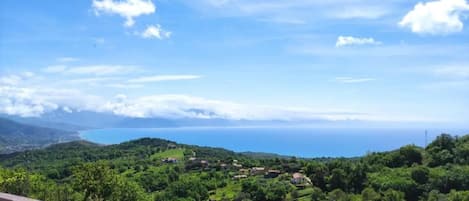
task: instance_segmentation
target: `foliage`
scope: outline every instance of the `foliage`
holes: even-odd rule
[[[253,157],[221,149],[179,144],[165,140],[145,138],[115,145],[103,146],[83,141],[79,141],[54,145],[45,149],[21,152],[0,156],[0,191],[16,194],[49,201],[84,201],[99,200],[124,201],[143,200],[174,201],[238,200],[265,201],[321,200],[368,201],[381,200],[385,201],[452,200],[469,200],[469,171],[468,156],[469,136],[455,137],[443,134],[425,148],[409,145],[393,151],[370,154],[361,158],[343,159],[303,159],[283,157]],[[233,176],[241,174],[235,164],[243,168],[260,167],[278,170],[282,173],[276,178],[267,178],[262,175],[248,175],[246,179],[234,180]],[[300,185],[292,184],[290,180],[294,172],[301,172],[312,182]],[[162,160],[169,157],[178,158],[178,162],[168,163]]]

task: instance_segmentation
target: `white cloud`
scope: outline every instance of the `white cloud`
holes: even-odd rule
[[[227,117],[226,112],[219,111],[215,112],[220,105],[224,106],[225,110],[229,110],[234,107],[234,104],[224,103],[217,101],[208,100],[201,98],[179,95],[161,95],[145,96],[131,100],[121,94],[115,101],[110,101],[105,105],[105,109],[119,115],[133,117],[139,117],[143,118],[148,117],[159,117],[182,118],[186,117],[197,118],[213,118],[222,116]],[[206,111],[199,113],[190,111]]]
[[[382,17],[390,13],[390,11],[389,7],[374,5],[375,6],[359,5],[351,5],[351,6],[340,8],[333,10],[328,13],[329,17],[333,18],[346,19],[377,19]]]
[[[9,76],[4,76],[0,77],[0,84],[9,85],[15,85],[19,84],[22,80],[23,79],[19,76],[17,75],[7,75]]]
[[[110,112],[120,116],[146,118],[158,117],[169,118],[198,118],[202,119],[219,118],[237,120],[243,119],[250,120],[291,120],[326,119],[332,120],[351,119],[361,118],[364,114],[345,112],[317,112],[310,109],[302,108],[291,108],[245,105],[227,101],[214,100],[191,96],[183,95],[153,95],[134,98],[128,98],[124,95],[119,95],[115,98],[107,101],[102,97],[86,94],[76,90],[58,89],[52,89],[41,87],[24,87],[0,86],[0,113],[25,117],[36,117],[48,112],[60,109],[67,112],[80,111]]]
[[[73,74],[85,74],[102,75],[119,74],[123,74],[134,71],[136,67],[122,66],[102,65],[95,65],[93,66],[86,66],[76,67],[70,68],[66,70],[66,73]]]
[[[0,113],[11,115],[16,115],[24,117],[39,116],[47,110],[55,109],[58,107],[54,104],[49,102],[42,102],[37,100],[33,100],[31,97],[31,91],[26,89],[22,89],[24,90],[8,87],[1,86],[0,89]]]
[[[96,44],[104,44],[105,43],[105,39],[103,38],[96,38],[94,39]]]
[[[451,80],[447,81],[438,81],[424,84],[423,86],[422,84],[422,88],[428,90],[436,90],[448,92],[451,91],[459,91],[466,95],[469,90],[469,80]]]
[[[133,89],[140,88],[144,87],[144,85],[136,84],[125,84],[117,83],[113,83],[111,84],[107,84],[103,86],[114,88],[123,89]]]
[[[361,78],[345,77],[337,77],[336,76],[335,81],[342,83],[348,84],[361,83],[373,81],[377,80],[373,78]]]
[[[39,116],[45,112],[55,110],[62,106],[66,106],[70,108],[79,108],[85,110],[95,110],[99,108],[99,105],[103,104],[100,98],[95,96],[84,94],[78,91],[62,89],[49,89],[42,87],[26,87],[4,86],[0,86],[0,113],[25,117]]]
[[[379,45],[369,46],[366,48],[339,48],[332,46],[328,43],[322,42],[322,41],[314,43],[304,40],[300,43],[292,44],[286,50],[292,53],[323,57],[346,57],[350,58],[365,57],[371,58],[372,57],[380,58],[399,57],[407,59],[409,58],[420,59],[424,59],[434,57],[442,57],[451,58],[454,60],[464,60],[468,58],[460,52],[469,52],[469,43],[462,42],[457,44],[407,44],[403,43],[399,44]]]
[[[469,4],[464,0],[438,0],[425,3],[420,2],[415,6],[413,10],[406,14],[403,18],[399,23],[400,26],[410,28],[412,32],[420,34],[431,34],[435,35],[440,34],[448,34],[462,31],[464,25],[461,19],[464,17],[463,13],[469,11]]]
[[[365,114],[334,112],[316,112],[312,110],[303,108],[288,108],[261,106],[250,106],[226,101],[212,100],[198,97],[183,95],[159,95],[145,96],[133,99],[128,98],[124,95],[119,95],[116,99],[105,104],[104,110],[113,112],[118,115],[143,118],[154,117],[177,118],[199,118],[204,119],[217,118],[237,120],[243,119],[252,120],[290,120],[323,119],[336,120],[343,119],[356,118]]]
[[[358,119],[366,117],[366,115],[357,113],[330,111],[316,111],[306,108],[295,108],[264,106],[249,105],[185,95],[152,95],[129,98],[124,95],[120,95],[113,99],[108,99],[103,96],[90,95],[81,91],[68,89],[49,88],[46,86],[33,86],[27,87],[5,86],[0,85],[0,113],[25,117],[33,117],[40,116],[45,113],[60,109],[68,112],[79,111],[109,112],[120,116],[148,118],[156,117],[169,118],[199,118],[203,119],[218,118],[237,120],[243,119],[250,120],[302,120],[325,119],[331,120]],[[121,87],[124,85],[116,85],[115,87]]]
[[[434,79],[429,82],[422,85],[422,88],[427,90],[450,91],[463,91],[464,95],[469,89],[469,65],[464,63],[460,64],[451,64],[443,66],[437,66],[431,67],[431,70],[428,70],[428,66],[425,67],[425,74],[430,73],[437,79]]]
[[[283,17],[285,18],[277,17],[273,17],[269,18],[264,18],[258,19],[258,21],[265,22],[271,22],[280,24],[284,24],[301,25],[306,24],[306,21],[304,20],[292,18],[291,19],[289,18]]]
[[[162,40],[161,39],[171,38],[170,37],[172,33],[168,31],[163,30],[159,24],[155,25],[150,25],[139,35],[144,38],[150,39],[154,38]]]
[[[77,77],[49,76],[50,81],[41,78],[40,82],[29,82],[27,76],[35,76],[34,73],[20,73],[7,78],[1,77],[2,82],[6,80],[9,84],[0,84],[0,113],[25,117],[31,117],[40,116],[45,113],[57,110],[62,110],[66,112],[83,111],[106,112],[128,117],[139,117],[148,118],[152,117],[173,118],[200,118],[204,119],[215,118],[221,118],[231,120],[314,120],[318,119],[337,120],[370,118],[365,114],[360,114],[348,111],[319,111],[309,108],[299,108],[242,104],[228,101],[217,100],[179,94],[161,95],[145,95],[128,98],[122,95],[109,100],[109,92],[104,90],[109,88],[128,89],[143,87],[142,83],[175,80],[199,79],[199,75],[167,75],[140,77],[126,82],[122,77],[99,76],[93,77],[83,77],[82,74],[94,74],[97,68],[68,68],[61,69],[59,76],[70,72],[79,73]],[[93,83],[98,83],[93,89],[82,87],[82,83]],[[90,94],[87,90],[98,91],[99,95]],[[108,73],[116,73],[113,71],[104,71]],[[71,89],[76,86],[81,86],[76,89]]]
[[[398,8],[402,4],[407,2],[403,0],[383,1],[357,0],[331,0],[327,1],[309,0],[192,0],[183,2],[209,15],[215,15],[235,17],[252,17],[263,21],[270,22],[293,24],[297,22],[305,23],[317,21],[318,22],[324,19],[376,19],[384,17],[388,15]]]
[[[376,39],[370,38],[363,38],[348,36],[339,36],[337,39],[336,43],[336,47],[352,46],[357,45],[377,45],[381,44],[381,42],[374,40]]]
[[[73,112],[72,109],[68,108],[70,107],[65,106],[61,108],[63,109],[62,110],[68,113],[72,113]]]
[[[42,69],[43,72],[50,73],[57,73],[64,72],[67,68],[67,66],[63,65],[57,65],[53,66],[49,66]]]
[[[2,76],[0,76],[0,85],[16,86],[21,84],[25,82],[27,80],[32,80],[38,77],[33,72],[25,71],[27,72],[22,72],[18,74],[14,74]]]
[[[84,78],[68,79],[65,81],[63,82],[67,82],[75,84],[95,83],[105,82],[114,81],[119,79],[121,78],[115,77],[86,77]]]
[[[57,58],[56,61],[59,62],[63,63],[72,62],[79,61],[79,59],[74,57],[59,57],[61,58]]]
[[[108,65],[99,65],[81,66],[69,67],[64,65],[61,65],[57,66],[50,66],[43,69],[42,70],[43,72],[50,73],[58,73],[78,75],[94,75],[99,76],[108,75],[121,74],[125,74],[138,71],[139,69],[138,67],[130,66]]]
[[[31,78],[35,76],[36,75],[32,72],[28,71],[24,72],[23,71],[22,76],[26,78]]]
[[[153,4],[151,0],[115,0],[117,1],[111,0],[93,0],[92,6],[95,11],[97,15],[102,12],[112,14],[118,14],[126,19],[124,26],[130,27],[135,24],[134,18],[142,15],[146,15],[154,13],[156,9],[155,5]]]
[[[451,78],[460,79],[469,79],[469,65],[456,65],[452,66],[448,66],[435,68],[433,72],[437,75],[440,76]]]
[[[198,79],[202,77],[198,75],[158,75],[156,76],[150,76],[140,77],[128,80],[128,82],[133,83],[140,83],[155,82],[168,81],[187,80]]]

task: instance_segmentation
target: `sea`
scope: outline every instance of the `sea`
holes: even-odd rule
[[[307,158],[328,157],[353,157],[362,156],[372,152],[395,150],[402,146],[412,144],[419,146],[424,146],[429,143],[442,133],[448,133],[454,135],[458,135],[469,134],[469,129],[450,129],[452,130],[436,129],[380,128],[320,128],[298,127],[188,127],[184,128],[116,128],[88,130],[80,132],[80,136],[86,140],[102,144],[114,144],[146,137],[165,139],[185,144],[223,148],[238,152],[255,152],[272,153],[287,156],[303,157]]]

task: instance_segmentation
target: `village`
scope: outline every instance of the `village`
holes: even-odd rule
[[[182,157],[167,157],[160,160],[164,163],[169,164],[179,164],[185,162],[186,169],[202,171],[206,171],[217,170],[223,171],[229,174],[234,181],[246,179],[250,177],[261,177],[265,179],[273,179],[281,177],[283,178],[280,180],[289,180],[291,184],[295,186],[300,189],[313,185],[311,179],[304,175],[302,169],[297,172],[288,172],[268,167],[255,166],[251,167],[246,167],[242,164],[238,160],[234,159],[228,163],[229,162],[223,162],[219,160],[211,162],[206,159],[197,158],[195,152],[191,152],[190,156]],[[169,150],[170,149],[176,150],[178,149],[175,145],[171,144],[167,146]],[[181,161],[185,159],[187,161]]]

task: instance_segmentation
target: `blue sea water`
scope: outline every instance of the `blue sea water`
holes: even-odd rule
[[[414,144],[420,146],[424,146],[426,142],[425,133],[425,129],[395,129],[373,128],[306,128],[302,127],[298,128],[285,127],[281,128],[243,128],[233,127],[231,128],[148,128],[144,129],[134,128],[119,128],[91,130],[81,132],[81,137],[90,141],[103,144],[115,144],[131,140],[145,137],[160,138],[186,144],[215,147],[220,147],[239,152],[248,151],[274,153],[284,155],[302,157],[347,157],[362,156],[369,152],[378,151],[387,151],[395,149],[408,144]],[[427,140],[429,144],[438,135],[442,133],[450,133],[454,135],[468,134],[469,130],[443,130],[433,129],[428,131]]]

